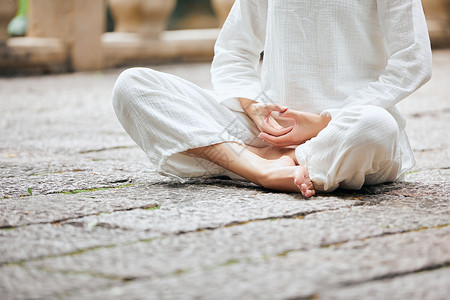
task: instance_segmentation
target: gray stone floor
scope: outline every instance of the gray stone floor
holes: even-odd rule
[[[399,105],[409,121],[408,131],[418,164],[408,175],[406,182],[370,187],[357,192],[339,191],[307,200],[297,195],[272,192],[248,183],[221,179],[193,180],[183,184],[156,174],[144,155],[125,133],[116,119],[110,103],[111,90],[120,70],[35,77],[0,78],[0,299],[342,299],[448,299],[450,291],[450,50],[434,51],[434,76],[431,82]],[[156,66],[160,70],[182,76],[204,87],[210,87],[208,64]]]

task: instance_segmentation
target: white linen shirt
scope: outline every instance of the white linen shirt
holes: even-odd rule
[[[237,0],[234,5],[216,43],[215,54],[211,69],[212,82],[219,101],[231,109],[243,111],[237,99],[241,97],[271,103],[279,103],[295,110],[320,113],[328,109],[339,108],[354,104],[368,104],[380,106],[388,110],[398,122],[400,131],[404,135],[402,148],[404,152],[411,152],[404,128],[406,123],[394,105],[423,85],[431,77],[431,50],[425,18],[420,0]],[[411,153],[404,167],[409,168],[415,163]],[[257,73],[262,50],[264,54],[261,73]]]
[[[211,71],[214,88],[221,102],[240,97],[284,104],[294,109],[318,113],[325,109],[342,107],[355,102],[371,104],[389,108],[413,92],[429,79],[431,72],[431,52],[426,24],[420,0],[237,0],[234,5],[217,41]],[[261,77],[258,73],[257,68],[262,50],[264,54]]]

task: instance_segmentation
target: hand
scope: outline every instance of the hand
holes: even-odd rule
[[[292,130],[282,135],[272,135],[267,132],[261,132],[259,136],[261,138],[265,141],[277,147],[284,147],[288,146],[299,145],[316,136],[323,129],[327,126],[331,119],[331,116],[321,115],[289,109],[279,114],[279,118],[285,118],[292,119],[295,123]]]
[[[243,98],[239,98],[242,107],[247,114],[254,122],[260,131],[270,134],[272,136],[279,136],[284,135],[288,133],[292,130],[292,126],[287,127],[283,127],[271,116],[272,112],[282,113],[287,111],[287,107],[284,107],[278,104],[273,104],[261,103],[251,100]]]

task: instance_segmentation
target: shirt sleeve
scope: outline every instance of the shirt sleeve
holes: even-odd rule
[[[377,6],[378,14],[382,31],[384,36],[389,57],[386,66],[377,81],[371,83],[352,94],[345,100],[346,104],[357,103],[376,105],[387,109],[393,106],[419,88],[431,78],[431,51],[430,42],[422,5],[420,0],[377,0]]]
[[[258,96],[262,94],[261,79],[257,71],[261,53],[264,49],[267,17],[267,0],[236,0],[215,44],[215,54],[211,69],[212,84],[220,102],[232,109],[242,111],[242,109],[237,98],[246,98],[258,101]]]

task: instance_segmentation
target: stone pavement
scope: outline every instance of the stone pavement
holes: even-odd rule
[[[123,131],[113,112],[110,100],[111,90],[120,70],[101,72],[0,79],[0,299],[320,299],[447,299],[450,292],[450,85],[450,50],[434,51],[434,75],[433,80],[399,106],[409,120],[408,131],[418,164],[408,175],[406,182],[369,187],[357,192],[339,191],[307,200],[298,195],[272,192],[248,183],[221,179],[191,180],[183,184],[155,173],[142,152]],[[209,66],[205,64],[157,66],[157,69],[187,78],[204,87],[209,87]]]

